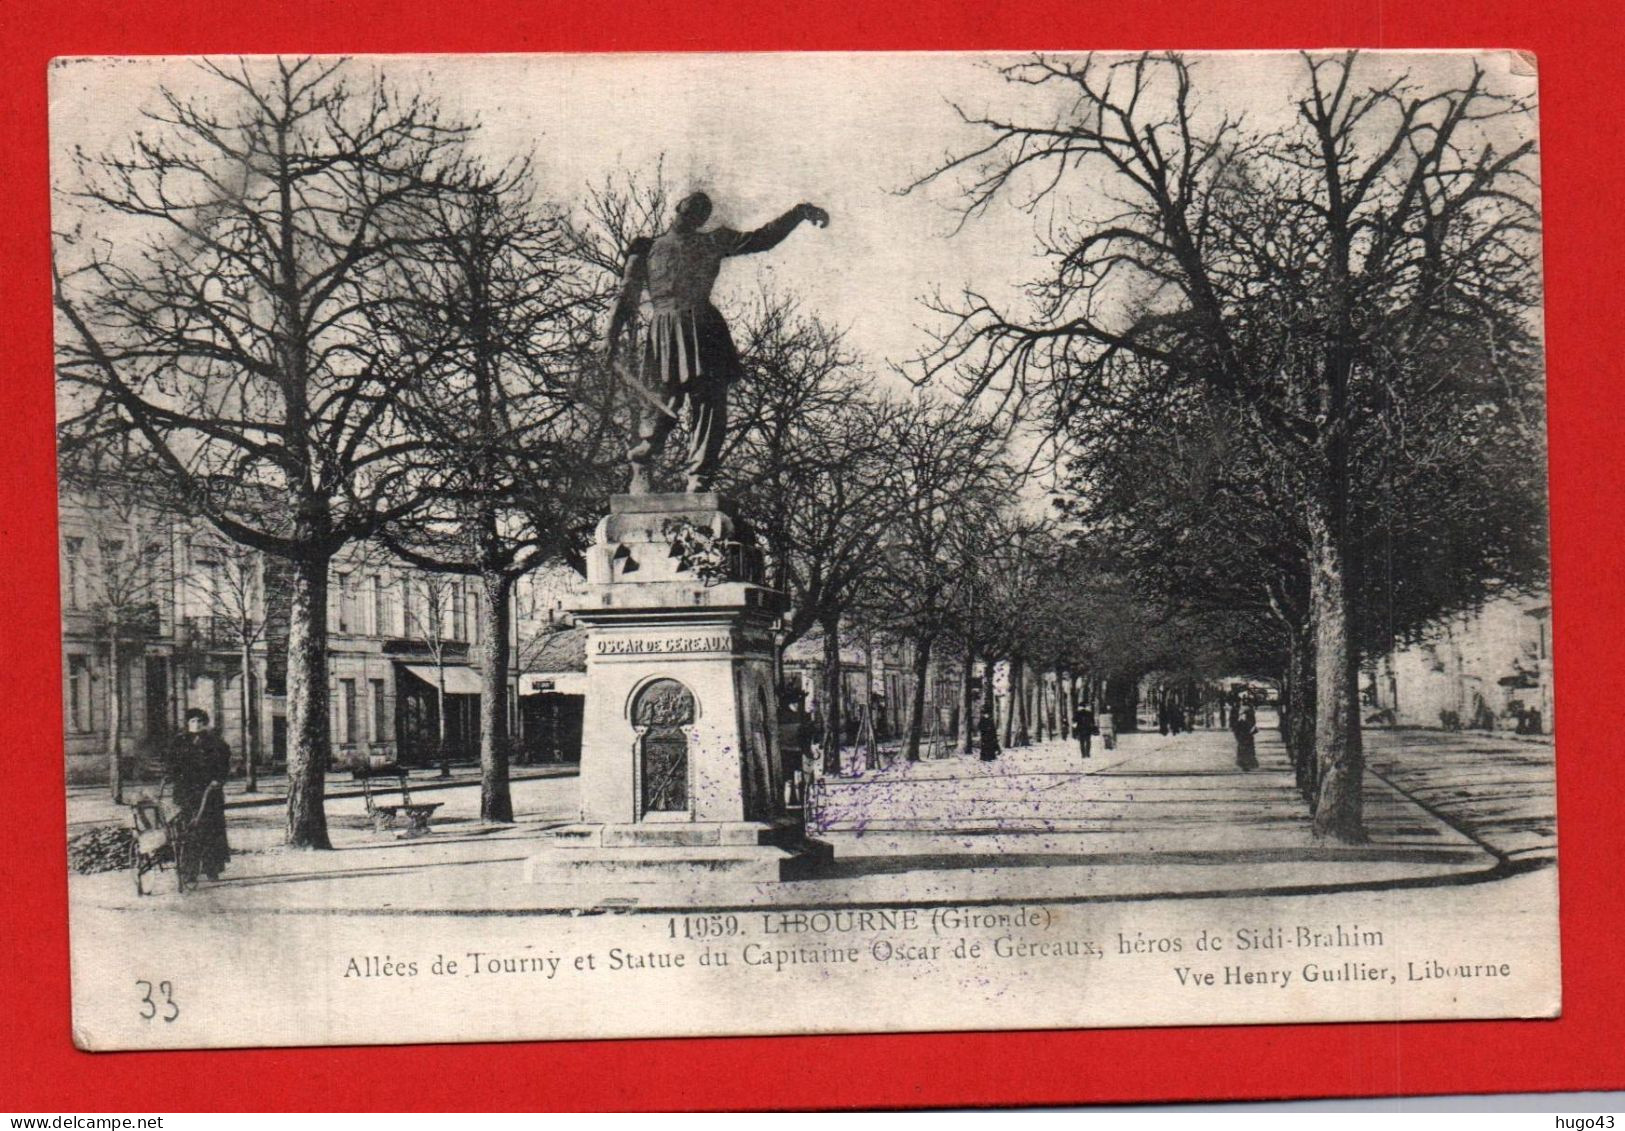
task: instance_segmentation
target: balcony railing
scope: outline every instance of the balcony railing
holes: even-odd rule
[[[72,635],[105,640],[115,629],[120,640],[137,641],[156,638],[164,633],[166,626],[156,603],[147,602],[127,605],[114,609],[102,606],[67,607],[63,609],[63,629]]]
[[[209,615],[186,616],[182,622],[182,632],[183,644],[195,648],[207,650],[238,650],[241,646],[241,631],[239,623],[235,618]]]

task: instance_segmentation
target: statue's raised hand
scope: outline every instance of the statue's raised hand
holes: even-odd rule
[[[807,203],[803,203],[798,207],[803,220],[820,228],[826,228],[830,221],[829,214],[823,208]]]

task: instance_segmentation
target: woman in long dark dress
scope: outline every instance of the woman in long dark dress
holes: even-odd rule
[[[187,822],[196,822],[188,842],[190,851],[184,855],[185,880],[195,879],[200,872],[211,879],[217,879],[229,860],[223,790],[229,772],[230,752],[225,743],[208,729],[209,715],[194,707],[186,712],[186,730],[177,736],[169,752],[167,768],[172,787],[172,799],[178,817]],[[211,784],[221,787],[210,791]]]
[[[1256,753],[1254,736],[1257,730],[1255,711],[1251,705],[1245,705],[1233,713],[1231,727],[1237,743],[1236,760],[1238,767],[1244,771],[1250,771],[1257,768],[1258,764]]]
[[[980,757],[981,761],[994,761],[998,756],[1000,749],[996,722],[991,712],[983,712],[980,718],[978,727],[979,735]]]

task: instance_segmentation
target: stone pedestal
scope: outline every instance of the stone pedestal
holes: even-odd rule
[[[761,553],[718,494],[615,496],[588,553],[588,590],[574,617],[587,634],[587,685],[580,778],[580,823],[552,832],[548,849],[527,861],[527,878],[536,883],[653,882],[690,878],[772,881],[804,875],[830,851],[803,838],[801,823],[785,811],[773,663],[773,630],[782,607],[779,595],[761,585]]]

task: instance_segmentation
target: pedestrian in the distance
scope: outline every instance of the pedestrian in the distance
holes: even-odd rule
[[[184,822],[195,822],[189,844],[191,851],[185,854],[186,880],[195,879],[199,872],[211,879],[217,879],[229,860],[223,790],[230,768],[230,752],[225,742],[209,728],[210,716],[202,709],[192,708],[185,712],[185,729],[169,747],[166,768],[172,787],[172,799],[178,815]]]
[[[1091,756],[1092,737],[1096,726],[1094,714],[1086,704],[1080,703],[1072,716],[1072,723],[1080,748],[1081,756],[1086,759]]]
[[[1233,711],[1231,728],[1236,740],[1236,760],[1238,767],[1244,771],[1250,771],[1257,768],[1258,764],[1256,753],[1254,736],[1257,730],[1255,712],[1251,704],[1244,704]]]
[[[985,762],[991,762],[998,757],[1000,749],[996,722],[991,711],[984,711],[981,715],[978,726],[980,759]]]

